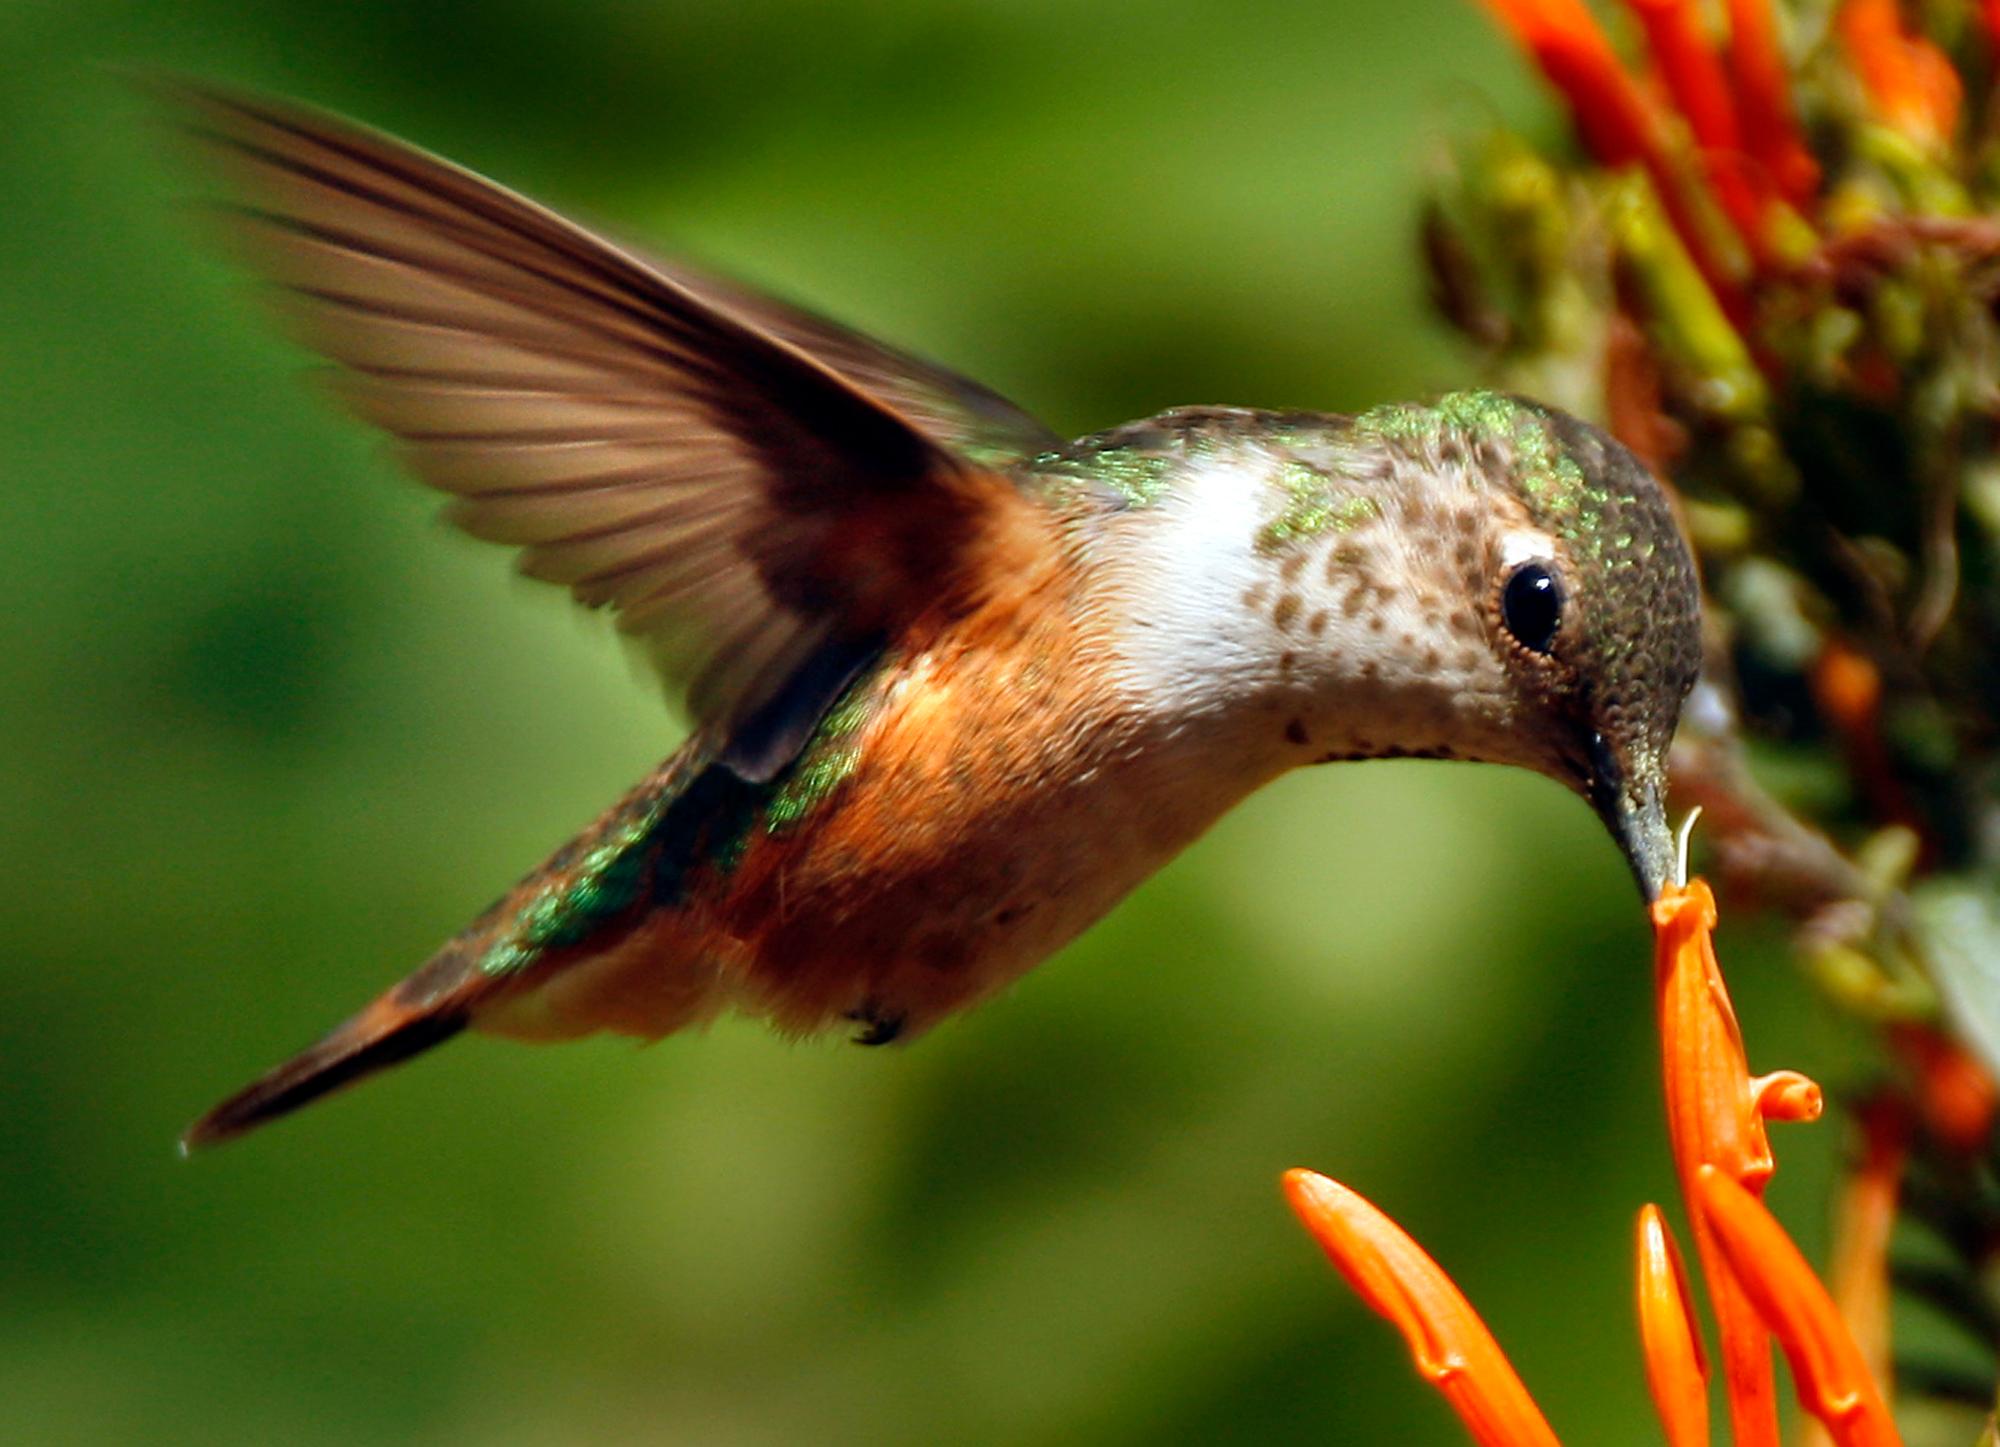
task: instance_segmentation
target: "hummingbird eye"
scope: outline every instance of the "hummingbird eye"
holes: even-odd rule
[[[1530,561],[1515,569],[1505,583],[1501,600],[1502,621],[1507,630],[1522,646],[1535,653],[1549,653],[1560,624],[1563,601],[1562,589],[1548,565]]]

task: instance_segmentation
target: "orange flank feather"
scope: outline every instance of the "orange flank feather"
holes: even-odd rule
[[[522,1038],[564,1038],[602,1030],[654,1039],[734,1007],[767,1018],[785,1033],[810,1034],[844,1019],[860,1022],[864,1041],[911,1035],[1000,986],[1079,930],[1095,914],[1072,906],[1098,896],[1098,861],[1046,846],[1069,832],[1049,828],[1052,816],[1091,808],[1075,785],[1130,752],[1118,691],[1105,685],[1103,654],[1080,617],[1073,570],[1046,548],[975,613],[903,652],[865,686],[864,719],[849,737],[819,743],[777,785],[776,802],[810,794],[809,771],[825,767],[840,777],[795,817],[774,801],[733,860],[709,860],[681,907],[655,912],[609,949],[549,968],[535,987],[509,995],[474,1020],[479,1028]]]
[[[767,786],[730,784],[756,798],[757,818],[735,844],[699,838],[714,821],[698,812],[687,825],[695,857],[680,898],[660,906],[649,889],[578,941],[543,949],[518,971],[487,968],[509,925],[650,801],[678,796],[718,766],[711,741],[699,735],[570,846],[566,846],[417,972],[317,1044],[209,1112],[184,1137],[189,1149],[230,1138],[472,1028],[513,1038],[554,1041],[604,1031],[651,1039],[704,1023],[730,1008],[765,1017],[786,1033],[805,1034],[853,1020],[869,1044],[915,1033],[1006,983],[1077,932],[1183,837],[1179,830],[1150,841],[1141,813],[1104,813],[1076,785],[1133,754],[1119,689],[1108,686],[1074,569],[1057,546],[1034,547],[1024,529],[997,538],[983,604],[962,618],[940,609],[857,690],[851,730],[838,709],[795,765]],[[1028,840],[1073,836],[1132,856],[1131,868],[1107,870],[1096,849],[1025,849]],[[1050,829],[1052,815],[1097,811],[1099,827]],[[648,884],[659,879],[671,840],[649,845]]]

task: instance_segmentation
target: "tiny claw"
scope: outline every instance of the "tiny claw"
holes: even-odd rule
[[[890,1011],[870,999],[856,1009],[848,1012],[843,1018],[862,1026],[851,1038],[854,1044],[869,1047],[883,1046],[896,1041],[904,1032],[907,1022],[906,1013],[899,1011]]]

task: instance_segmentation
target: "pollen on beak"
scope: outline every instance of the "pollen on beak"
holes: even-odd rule
[[[1666,818],[1662,769],[1656,761],[1630,767],[1604,735],[1597,732],[1591,738],[1589,792],[1590,801],[1622,850],[1645,902],[1652,903],[1675,877],[1677,848]]]

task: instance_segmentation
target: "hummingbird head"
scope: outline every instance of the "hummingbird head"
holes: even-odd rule
[[[1675,850],[1665,814],[1666,761],[1683,701],[1694,684],[1701,657],[1699,588],[1690,554],[1662,485],[1629,450],[1599,429],[1566,414],[1512,397],[1470,393],[1437,409],[1457,416],[1462,446],[1468,447],[1495,502],[1484,566],[1465,579],[1483,605],[1491,645],[1517,711],[1513,734],[1527,764],[1560,780],[1587,799],[1619,844],[1647,901],[1654,899],[1673,874]]]
[[[1673,872],[1674,847],[1665,816],[1666,756],[1700,661],[1699,590],[1692,560],[1662,486],[1628,449],[1594,426],[1531,401],[1487,391],[1448,395],[1433,406],[1384,408],[1356,419],[1357,441],[1378,447],[1390,479],[1376,551],[1400,555],[1417,597],[1426,601],[1450,643],[1426,642],[1422,658],[1450,657],[1433,684],[1445,691],[1441,753],[1523,765],[1555,778],[1586,798],[1618,842],[1646,899],[1654,899]]]
[[[1430,405],[1387,405],[1352,418],[1189,408],[1103,435],[1069,463],[1107,498],[1118,563],[1108,569],[1124,676],[1168,751],[1211,772],[1226,759],[1239,792],[1294,764],[1378,757],[1459,758],[1524,766],[1560,781],[1588,801],[1617,841],[1648,901],[1668,882],[1675,853],[1664,810],[1666,755],[1700,660],[1699,586],[1665,489],[1627,449],[1599,429],[1530,400],[1485,391],[1451,394]]]
[[[1264,457],[1256,502],[1243,501],[1244,454],[1212,443],[1205,454],[1233,476],[1167,498],[1179,524],[1160,531],[1159,566],[1176,574],[1179,604],[1145,618],[1134,648],[1159,658],[1182,715],[1195,714],[1205,699],[1249,727],[1249,750],[1282,766],[1339,759],[1409,756],[1480,760],[1524,766],[1560,781],[1588,801],[1612,833],[1649,901],[1671,877],[1674,850],[1664,811],[1666,755],[1700,659],[1699,590],[1692,561],[1662,486],[1627,449],[1597,428],[1534,402],[1490,392],[1469,392],[1339,419],[1261,415],[1246,449]],[[1252,524],[1251,557],[1229,547],[1239,516]]]

